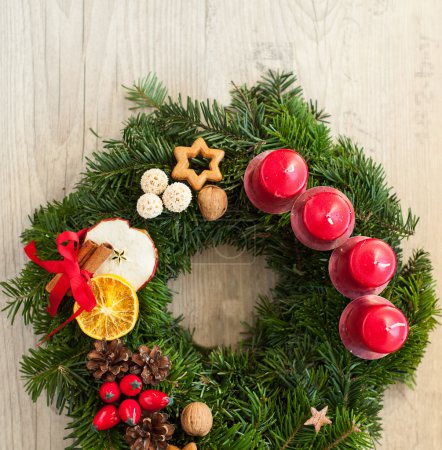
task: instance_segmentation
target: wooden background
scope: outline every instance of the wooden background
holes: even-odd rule
[[[129,115],[121,84],[126,84],[154,69],[175,96],[179,91],[199,98],[212,97],[228,102],[229,81],[253,83],[265,68],[295,69],[308,97],[316,98],[332,115],[331,126],[335,134],[347,134],[365,146],[367,152],[383,165],[405,208],[410,207],[422,218],[416,235],[406,247],[425,246],[432,254],[437,278],[442,282],[442,175],[442,26],[442,2],[438,0],[350,0],[346,1],[262,0],[145,0],[82,0],[2,0],[0,16],[0,135],[1,149],[0,184],[2,248],[1,279],[14,276],[25,261],[18,236],[29,223],[27,216],[39,204],[62,197],[73,188],[84,165],[85,157],[101,147],[100,140],[88,131],[91,126],[102,137],[117,137],[123,120]],[[194,259],[194,273],[175,282],[174,313],[186,313],[186,323],[196,330],[196,340],[207,345],[237,342],[241,320],[249,319],[255,297],[272,285],[274,275],[265,271],[263,262],[222,247]],[[46,407],[44,399],[34,405],[24,392],[18,369],[19,358],[36,340],[20,321],[12,327],[2,314],[0,320],[1,365],[0,411],[1,449],[32,450],[62,450],[65,419]],[[398,385],[386,395],[384,415],[385,433],[381,449],[442,449],[442,389],[440,385],[442,328],[432,334],[432,343],[417,376],[417,385],[414,391]]]

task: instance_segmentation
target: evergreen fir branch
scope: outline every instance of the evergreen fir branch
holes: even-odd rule
[[[357,423],[358,421],[358,417],[353,415],[351,412],[345,409],[336,409],[333,427],[331,427],[323,445],[321,441],[321,445],[316,448],[320,448],[324,450],[331,450],[337,448],[344,450],[348,450],[359,449],[363,450],[367,449],[374,448],[374,443],[369,434],[362,431]]]
[[[324,450],[331,450],[334,448],[338,447],[344,441],[345,441],[355,433],[359,433],[360,432],[359,428],[355,425],[354,425],[350,428],[339,437],[335,439],[332,443],[327,446]],[[351,449],[355,448],[352,443]],[[364,448],[368,448],[365,445]]]
[[[269,431],[267,439],[269,444],[269,448],[280,450],[288,450],[296,447],[296,439],[301,430],[308,415],[310,402],[301,388],[299,387],[285,395],[280,389],[274,396],[277,406],[277,415],[275,423]]]
[[[310,99],[308,103],[308,107],[309,111],[317,121],[324,123],[328,123],[328,119],[330,118],[330,114],[328,113],[323,109],[319,109],[318,105],[317,100],[314,101]]]
[[[180,141],[181,145],[190,144],[198,136],[202,137],[213,146],[223,148],[227,158],[235,156],[235,151],[239,148],[249,147],[261,142],[260,136],[255,136],[250,128],[248,116],[241,116],[221,106],[215,101],[197,102],[187,97],[186,104],[179,95],[177,102],[173,102],[171,99],[158,110],[155,121],[162,131],[175,141]]]
[[[275,104],[282,104],[287,99],[288,99],[302,95],[302,90],[299,86],[293,87],[296,82],[296,76],[289,72],[276,72],[270,70],[267,75],[263,76],[254,89],[255,94],[259,101],[268,105],[271,106]]]
[[[127,91],[126,99],[135,103],[136,106],[129,108],[133,110],[143,108],[159,108],[163,103],[167,95],[167,90],[154,73],[150,72],[145,78],[140,79],[130,87],[123,86]]]
[[[265,114],[266,110],[264,104],[258,102],[258,99],[253,91],[248,89],[246,86],[239,87],[234,83],[232,81],[233,89],[230,94],[232,98],[229,110],[243,118],[243,129],[246,134],[253,136],[260,136],[265,120]]]
[[[4,294],[11,299],[6,304],[2,310],[6,312],[12,323],[14,323],[16,317],[19,312],[21,313],[25,324],[32,323],[46,305],[47,301],[47,297],[45,291],[45,287],[50,278],[42,269],[34,265],[28,264],[23,270],[18,278],[5,282],[0,283]]]
[[[86,380],[85,358],[86,352],[73,348],[68,344],[62,345],[59,342],[59,346],[45,349],[41,347],[37,350],[30,349],[30,355],[24,357],[21,367],[21,372],[25,381],[25,387],[26,391],[35,402],[45,389],[48,406],[55,402],[55,406],[59,412],[62,412],[66,404],[73,395],[78,398],[78,395],[86,389],[90,389],[90,384]]]

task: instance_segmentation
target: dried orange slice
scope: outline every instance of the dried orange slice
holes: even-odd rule
[[[91,287],[98,304],[91,312],[83,311],[76,319],[82,331],[90,337],[94,339],[100,339],[112,340],[123,336],[130,332],[134,327],[138,317],[139,309],[139,304],[136,292],[130,283],[123,278],[119,276],[111,274],[102,274],[91,279]],[[79,309],[77,302],[74,307],[74,313]]]

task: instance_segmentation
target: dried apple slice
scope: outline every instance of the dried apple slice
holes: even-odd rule
[[[129,282],[133,286],[135,290],[139,290],[149,282],[155,274],[158,262],[158,253],[155,245],[152,239],[146,230],[132,228],[127,220],[115,218],[117,219],[106,219],[100,222],[88,230],[85,240],[91,240],[98,244],[108,243],[112,245],[114,251],[100,267],[95,273],[95,275],[108,274],[113,274],[122,277]]]

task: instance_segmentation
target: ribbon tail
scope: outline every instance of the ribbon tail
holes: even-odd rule
[[[73,314],[64,322],[59,326],[44,337],[41,341],[36,344],[36,347],[40,347],[41,345],[52,337],[68,324],[79,316],[84,310],[81,306],[77,311]]]
[[[47,308],[48,313],[53,317],[55,317],[59,306],[70,286],[70,281],[67,275],[63,273],[63,275],[57,283],[50,294],[49,299],[49,304]]]
[[[82,276],[73,278],[70,280],[72,293],[76,301],[80,307],[87,311],[90,311],[96,306],[97,302],[91,287],[89,283],[91,273],[83,270],[80,272]]]

